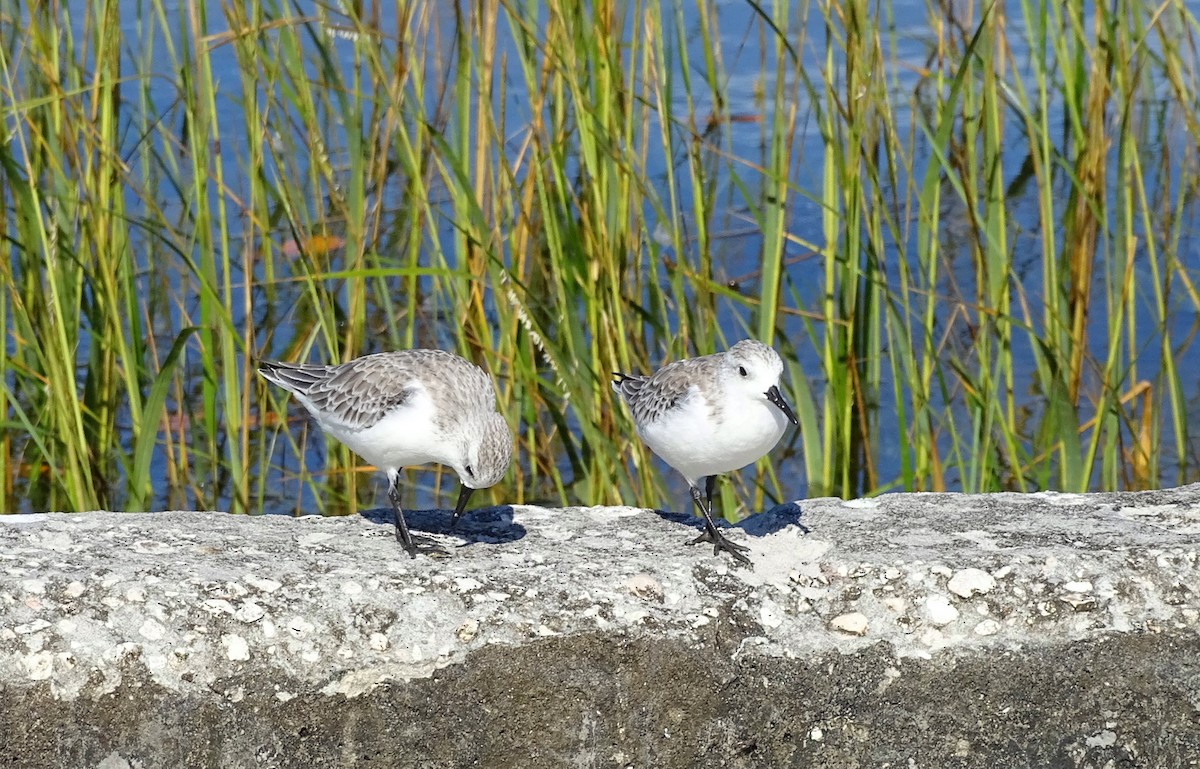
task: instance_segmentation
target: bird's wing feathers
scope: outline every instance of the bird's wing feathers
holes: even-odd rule
[[[390,412],[404,405],[417,391],[412,374],[396,362],[381,358],[377,360],[360,359],[338,366],[264,362],[259,367],[264,377],[295,395],[311,413],[326,421],[331,421],[350,429],[361,429],[373,425]],[[397,368],[386,376],[378,376],[380,366]]]
[[[320,386],[309,391],[309,396],[321,411],[326,420],[335,420],[343,426],[353,429],[361,429],[372,426],[389,413],[405,405],[419,390],[412,376],[386,377],[374,377],[362,367],[341,366],[337,368]]]
[[[477,366],[456,355],[439,350],[417,349],[367,355],[336,366],[261,361],[259,370],[265,378],[293,393],[311,413],[325,423],[334,423],[351,430],[363,429],[373,425],[389,413],[410,403],[422,392],[436,391],[441,402],[435,418],[448,424],[460,418],[462,414],[495,409],[495,395],[490,378]]]
[[[682,371],[676,371],[673,367],[678,364],[672,364],[660,370],[651,377],[617,374],[612,386],[624,399],[629,406],[636,423],[643,425],[652,423],[683,402],[692,393],[692,386],[687,377],[678,375]]]

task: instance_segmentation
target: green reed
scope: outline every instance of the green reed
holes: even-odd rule
[[[633,435],[627,414],[607,385],[614,370],[651,370],[662,361],[720,350],[743,335],[765,339],[785,354],[788,390],[802,424],[771,457],[721,487],[724,510],[761,509],[800,490],[847,496],[896,489],[1097,489],[1173,484],[1197,477],[1184,374],[1200,307],[1193,236],[1200,128],[1196,17],[1183,5],[929,4],[923,60],[906,59],[891,7],[863,0],[750,2],[737,30],[712,0],[569,3],[558,0],[486,0],[480,3],[224,4],[141,2],[132,21],[118,2],[20,4],[0,1],[1,228],[12,254],[1,268],[0,466],[6,509],[183,506],[345,512],[375,503],[375,487],[352,454],[321,437],[253,373],[260,357],[340,361],[371,351],[429,345],[453,349],[491,371],[521,459],[491,501],[676,504],[670,480]],[[755,42],[753,98],[729,89],[749,65],[730,37]],[[741,232],[755,252],[753,273],[736,276],[725,260]],[[413,471],[410,479],[440,494],[444,471]]]

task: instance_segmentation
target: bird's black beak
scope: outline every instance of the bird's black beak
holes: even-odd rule
[[[798,426],[799,422],[795,414],[783,397],[778,386],[772,386],[765,394],[769,401],[780,409],[794,425]]]
[[[450,525],[451,530],[455,527],[457,522],[463,513],[470,497],[474,491],[474,489],[462,483],[456,507],[453,513]]]

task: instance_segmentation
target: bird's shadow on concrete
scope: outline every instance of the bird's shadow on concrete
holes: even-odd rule
[[[498,544],[512,542],[523,538],[527,533],[524,525],[513,523],[514,512],[512,506],[503,505],[466,511],[453,529],[449,528],[452,512],[445,510],[404,510],[405,520],[413,533],[437,534],[463,540],[462,546],[477,544]],[[391,508],[379,508],[361,512],[362,517],[375,524],[394,529],[393,512]]]
[[[733,525],[714,513],[714,519],[719,529],[742,529],[748,536],[763,537],[775,533],[789,526],[797,526],[804,535],[811,532],[800,520],[803,511],[798,502],[788,502],[777,505],[769,510],[751,515]],[[704,529],[704,520],[699,514],[683,513],[654,509],[654,513],[665,520],[699,530]]]
[[[779,504],[769,510],[751,515],[736,524],[737,528],[741,528],[751,536],[761,537],[778,532],[790,526],[798,527],[802,534],[808,535],[811,530],[800,521],[803,511],[798,502],[792,501]]]

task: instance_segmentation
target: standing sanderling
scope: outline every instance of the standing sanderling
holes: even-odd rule
[[[505,420],[496,410],[494,390],[490,378],[479,367],[454,354],[438,350],[417,349],[367,355],[336,366],[262,361],[258,371],[263,377],[293,394],[325,431],[387,475],[397,538],[413,558],[420,548],[438,554],[442,549],[428,542],[417,543],[409,531],[403,515],[397,486],[400,468],[434,462],[450,466],[459,476],[461,489],[450,525],[457,523],[473,490],[492,486],[502,478],[511,462],[512,436]]]
[[[670,363],[649,377],[615,373],[614,390],[621,395],[631,409],[637,433],[655,454],[682,474],[688,482],[694,502],[704,516],[706,532],[689,543],[707,542],[714,545],[714,555],[723,549],[744,564],[751,564],[745,553],[750,548],[729,541],[717,528],[710,512],[715,474],[733,471],[754,462],[776,445],[789,422],[798,426],[797,417],[781,395],[778,385],[784,366],[776,350],[755,340],[742,340],[725,352]],[[705,502],[697,482],[706,477]]]

